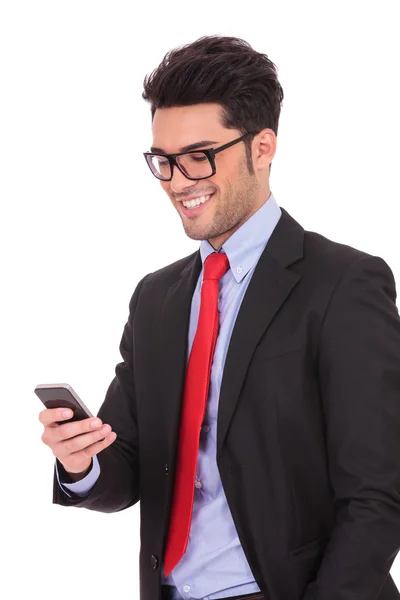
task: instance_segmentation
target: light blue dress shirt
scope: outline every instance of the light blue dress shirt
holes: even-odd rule
[[[227,253],[230,268],[220,280],[219,297],[220,327],[215,349],[211,373],[208,401],[199,446],[193,510],[189,540],[185,554],[166,579],[162,568],[162,583],[175,587],[175,598],[214,600],[223,598],[260,592],[241,546],[224,492],[216,461],[216,441],[219,395],[226,356],[232,332],[240,306],[258,261],[281,215],[280,209],[272,193],[268,199],[223,245],[220,251]],[[69,489],[79,495],[87,495],[100,473],[98,459],[94,457],[92,470],[83,480],[72,484],[60,484],[67,494]],[[202,268],[192,300],[188,337],[188,357],[192,346],[197,326],[200,307],[200,292],[203,273]],[[200,251],[203,265],[209,254],[215,251],[207,240],[201,242]]]

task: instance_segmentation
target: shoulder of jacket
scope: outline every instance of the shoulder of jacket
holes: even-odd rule
[[[304,259],[318,269],[322,269],[333,274],[342,273],[354,262],[362,258],[373,257],[373,255],[352,246],[332,240],[318,233],[311,231],[305,231],[304,238]]]
[[[195,251],[195,252],[168,265],[167,265],[148,274],[145,278],[146,283],[160,283],[176,279],[184,269],[190,265],[196,258],[199,251]]]

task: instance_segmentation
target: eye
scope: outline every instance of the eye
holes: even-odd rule
[[[190,156],[190,160],[197,163],[202,162],[204,162],[208,160],[206,155],[203,153],[195,153],[188,156]]]

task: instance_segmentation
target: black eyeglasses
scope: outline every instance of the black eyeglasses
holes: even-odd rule
[[[247,133],[240,137],[215,149],[196,150],[177,154],[168,154],[162,155],[149,152],[145,152],[144,156],[149,167],[154,176],[163,181],[171,181],[173,173],[174,164],[186,178],[192,180],[198,180],[208,178],[216,174],[215,155],[220,152],[242,141],[253,134]]]

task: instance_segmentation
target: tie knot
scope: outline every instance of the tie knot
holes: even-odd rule
[[[204,271],[203,280],[209,279],[220,280],[222,276],[226,273],[229,268],[229,261],[227,255],[224,253],[216,253],[214,252],[208,256],[204,264]]]

